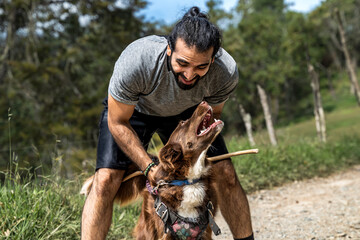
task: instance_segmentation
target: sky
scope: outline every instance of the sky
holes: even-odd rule
[[[205,0],[150,0],[146,9],[141,12],[147,20],[153,20],[162,21],[166,23],[166,24],[170,24],[181,18],[186,11],[187,10],[194,5],[200,7],[200,9],[206,9]],[[286,3],[293,5],[289,7],[290,10],[297,11],[306,13],[310,11],[319,6],[322,0],[285,0]],[[228,11],[234,8],[238,0],[223,0],[223,8]]]

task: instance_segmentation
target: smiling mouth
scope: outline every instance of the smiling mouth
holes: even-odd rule
[[[194,83],[198,78],[198,76],[195,76],[193,79],[189,80],[184,76],[181,74],[180,73],[179,77],[182,83],[186,85],[190,85]]]
[[[203,119],[198,127],[197,132],[197,136],[203,136],[210,132],[212,128],[213,130],[216,126],[221,125],[223,126],[223,122],[221,120],[215,119],[213,117],[213,113],[212,108],[209,108]],[[221,131],[221,128],[220,129]]]

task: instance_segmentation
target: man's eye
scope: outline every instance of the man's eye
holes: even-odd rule
[[[183,67],[187,66],[186,65],[186,64],[179,62],[178,63],[179,65]]]
[[[198,69],[202,70],[207,68],[207,66],[199,66]]]

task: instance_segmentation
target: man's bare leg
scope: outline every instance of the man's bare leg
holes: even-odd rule
[[[113,206],[114,199],[117,192],[119,188],[125,172],[124,170],[109,169],[103,168],[96,171],[91,190],[85,202],[82,214],[81,235],[81,239],[86,240],[97,239],[95,240],[105,239],[110,227],[112,218]]]
[[[235,239],[239,239],[246,238],[252,235],[253,231],[252,228],[250,211],[248,201],[244,191],[243,190],[238,179],[231,160],[224,160],[216,163],[214,165],[216,187],[217,197],[220,209],[222,214],[224,218],[228,224],[231,231]]]

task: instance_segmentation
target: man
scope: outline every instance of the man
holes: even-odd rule
[[[100,124],[100,131],[96,171],[92,187],[84,206],[82,218],[82,239],[105,239],[111,223],[113,207],[113,199],[121,184],[125,170],[132,160],[151,179],[157,167],[148,156],[146,149],[153,134],[157,132],[164,144],[180,120],[184,120],[190,117],[197,105],[204,100],[212,105],[215,117],[219,118],[226,100],[236,87],[238,80],[238,74],[236,64],[232,57],[224,50],[220,48],[221,38],[220,32],[197,7],[192,7],[176,25],[168,38],[156,36],[151,36],[140,39],[129,45],[122,53],[115,65],[113,74],[110,81],[108,99],[104,100],[105,107]],[[246,197],[238,180],[230,159],[214,163],[215,178],[227,178],[228,186],[216,186],[217,195],[220,209],[232,232],[234,239],[253,239],[249,207]],[[210,156],[228,153],[223,139],[220,135],[214,142],[207,154]]]

